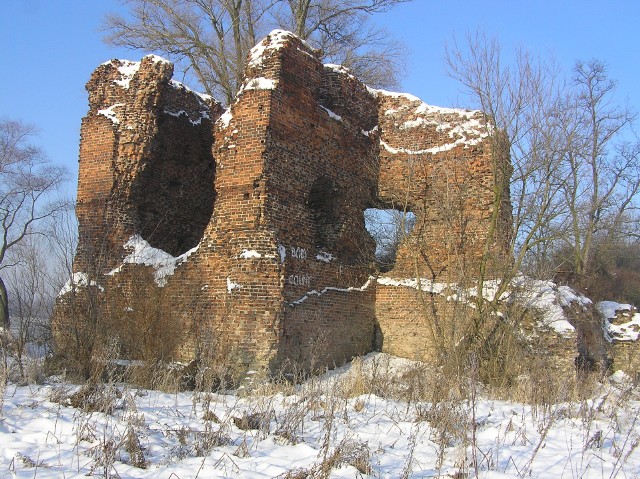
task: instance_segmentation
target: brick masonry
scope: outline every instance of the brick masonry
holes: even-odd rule
[[[477,273],[482,257],[494,268],[505,258],[511,227],[509,197],[496,194],[509,177],[509,161],[481,112],[431,107],[413,96],[369,89],[342,67],[321,64],[315,51],[290,33],[275,30],[251,52],[238,100],[225,111],[220,104],[171,80],[172,64],[152,55],[137,63],[113,60],[97,68],[87,86],[90,108],[81,126],[78,195],[79,244],[74,264],[76,284],[94,289],[103,308],[89,331],[100,331],[100,322],[109,323],[108,335],[118,335],[132,356],[141,355],[134,342],[164,327],[168,357],[186,360],[222,354],[243,365],[274,369],[289,363],[311,366],[333,365],[377,348],[408,357],[423,357],[428,320],[415,313],[420,300],[417,290],[375,280],[374,241],[365,229],[364,210],[375,206],[412,211],[416,217],[415,230],[401,243],[395,268],[385,274],[390,278],[426,277],[440,281],[460,280],[459,271]],[[70,321],[73,291],[61,295],[53,322],[58,349],[73,348],[76,328],[87,328],[86,322]]]

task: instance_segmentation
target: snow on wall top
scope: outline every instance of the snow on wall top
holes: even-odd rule
[[[448,151],[458,146],[471,146],[479,143],[491,133],[492,128],[481,111],[433,106],[426,103],[414,95],[370,88],[369,91],[383,100],[388,106],[383,111],[381,120],[390,123],[394,131],[409,133],[412,129],[421,128],[428,128],[434,130],[441,138],[453,140],[448,142],[419,150],[393,146],[383,139],[380,144],[388,152],[392,154],[400,153],[413,155],[420,154],[433,154]]]
[[[289,41],[294,40],[300,41],[307,51],[301,50],[305,53],[310,54],[315,50],[304,41],[300,39],[293,33],[285,30],[275,29],[268,34],[264,39],[250,50],[248,65],[249,68],[261,66],[263,62],[264,57],[273,52],[279,50],[285,46]]]
[[[184,116],[194,125],[199,125],[203,119],[211,119],[209,114],[210,112],[209,102],[214,102],[214,98],[209,95],[194,91],[182,83],[172,79],[169,83],[173,88],[180,91],[181,90],[192,94],[197,100],[201,109],[199,112],[196,112],[196,117],[192,119],[187,111],[183,109],[177,110],[173,110],[165,108],[163,112],[175,117]]]
[[[632,305],[628,304],[623,304],[611,301],[605,301],[598,303],[597,307],[605,319],[603,326],[605,333],[605,337],[610,341],[622,342],[637,341],[640,339],[640,313],[636,312]]]
[[[514,286],[520,287],[519,296],[521,301],[528,307],[536,309],[540,312],[541,316],[538,325],[549,328],[564,336],[570,335],[575,329],[566,318],[564,308],[570,307],[573,303],[585,307],[591,303],[590,299],[574,291],[569,286],[558,286],[554,283],[550,281],[537,280],[522,276],[514,280]]]
[[[103,63],[103,65],[118,64],[117,69],[121,77],[113,81],[122,88],[129,89],[130,81],[140,68],[141,62],[137,62],[123,59],[116,59]],[[149,59],[155,63],[164,63],[171,64],[170,61],[160,56],[151,54],[144,56],[142,60]]]
[[[188,87],[184,84],[178,81],[172,79],[169,84],[177,90],[183,90],[194,94],[200,101],[203,106],[207,106],[207,102],[214,101],[213,97],[207,94],[195,91]]]
[[[537,280],[523,276],[519,276],[513,280],[506,291],[502,293],[500,300],[510,300],[514,288],[519,291],[514,299],[528,308],[532,308],[538,311],[540,315],[538,322],[539,327],[550,329],[565,337],[571,336],[575,330],[565,315],[564,309],[574,304],[584,307],[592,303],[590,299],[577,293],[567,286],[558,286],[550,281]],[[474,287],[463,289],[454,283],[439,283],[423,278],[418,281],[413,278],[402,278],[380,277],[377,280],[378,284],[400,287],[406,287],[446,296],[447,301],[455,301],[474,306],[472,299],[478,296],[478,288]],[[482,297],[492,302],[498,290],[499,281],[493,280],[483,282]],[[638,323],[640,326],[640,314],[638,314]]]
[[[76,272],[65,284],[58,293],[58,297],[62,296],[72,291],[76,287],[83,287],[94,286],[98,287],[102,292],[105,289],[95,281],[89,279],[89,277],[86,273],[80,272]]]
[[[184,92],[190,94],[196,101],[200,108],[190,112],[184,109],[178,108],[165,107],[163,113],[176,117],[184,116],[194,125],[200,125],[203,119],[211,119],[210,115],[211,105],[216,102],[211,96],[191,89],[182,83],[172,79],[170,79],[168,84],[175,90]],[[149,60],[154,63],[164,63],[171,66],[171,62],[157,55],[146,55],[139,61],[133,61],[122,59],[115,59],[102,64],[116,67],[117,73],[116,78],[111,81],[123,89],[129,89],[131,81],[139,71],[142,63]],[[112,105],[98,110],[97,113],[106,117],[115,124],[120,124],[124,116],[127,104],[123,103],[116,103]],[[132,125],[127,125],[126,128],[131,129]]]
[[[120,120],[118,117],[118,113],[115,109],[125,107],[125,103],[117,103],[105,109],[101,109],[97,111],[97,113],[106,117],[110,120],[115,124],[119,124]]]
[[[334,71],[338,73],[345,74],[352,78],[356,78],[350,69],[342,65],[327,63],[328,64],[324,64],[324,67]],[[375,97],[375,94],[372,89],[368,88],[369,92],[373,94]]]
[[[299,39],[291,32],[279,29],[275,29],[268,34],[264,39],[250,50],[247,66],[249,70],[258,68],[263,66],[265,58],[274,52],[281,49],[290,41],[297,38],[309,51],[314,51],[307,43]],[[249,73],[243,80],[242,84],[236,95],[236,104],[244,92],[252,90],[273,90],[277,88],[278,84],[277,80],[258,75],[254,76]],[[221,116],[217,119],[216,125],[220,128],[224,129],[228,127],[233,117],[232,107],[230,105]],[[310,54],[307,50],[304,53]]]

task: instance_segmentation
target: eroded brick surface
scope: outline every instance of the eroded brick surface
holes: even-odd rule
[[[111,320],[94,321],[95,334],[102,334],[100,324],[109,323],[108,334],[126,342],[164,327],[171,339],[166,355],[184,360],[225,355],[240,363],[274,369],[290,361],[308,366],[333,365],[381,346],[390,352],[416,358],[430,355],[423,331],[429,320],[417,313],[419,298],[404,287],[376,284],[373,240],[366,231],[363,212],[370,207],[391,207],[416,213],[416,228],[400,247],[397,264],[388,276],[404,278],[427,274],[439,280],[461,270],[476,271],[479,257],[504,253],[510,232],[509,198],[496,198],[496,184],[509,178],[508,159],[492,141],[481,113],[430,107],[414,97],[369,89],[341,67],[322,64],[313,50],[290,33],[275,31],[251,52],[238,100],[223,114],[220,105],[171,81],[172,65],[156,57],[146,57],[138,64],[115,60],[99,67],[88,84],[90,109],[82,124],[78,202],[80,241],[73,269],[94,289]],[[75,323],[69,319],[70,292],[61,297],[56,315],[56,334],[59,348],[71,347]],[[501,218],[498,229],[491,231],[492,214]],[[416,260],[417,248],[428,253]],[[117,328],[128,323],[127,334]]]
[[[95,71],[87,85],[90,109],[82,122],[80,149],[77,212],[79,223],[79,245],[75,263],[76,272],[98,267],[96,273],[106,273],[122,260],[122,245],[134,234],[141,234],[149,243],[174,255],[178,255],[197,245],[210,218],[214,199],[214,162],[211,150],[211,124],[222,112],[222,107],[213,100],[189,91],[179,83],[171,81],[173,65],[155,56],[147,56],[140,62],[113,60],[102,65]]]

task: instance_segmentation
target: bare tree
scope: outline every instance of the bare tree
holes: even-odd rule
[[[65,179],[66,171],[49,163],[40,149],[30,143],[35,133],[33,128],[18,121],[2,120],[0,124],[0,220],[1,224],[0,235],[0,275],[22,260],[19,255],[11,254],[27,237],[41,233],[42,220],[50,217],[62,208],[63,204],[51,200],[51,195]],[[0,324],[7,326],[9,322],[9,304],[7,288],[0,276]]]
[[[389,35],[385,30],[369,25],[370,18],[373,14],[387,11],[400,3],[405,3],[411,0],[287,0],[284,13],[281,11],[276,14],[278,25],[291,31],[321,50],[325,61],[340,64],[352,70],[357,77],[373,87],[387,87],[396,86],[403,67],[402,60],[405,55],[404,46]]]
[[[451,76],[462,83],[473,102],[496,122],[495,137],[500,133],[506,135],[513,171],[510,187],[513,207],[515,232],[512,250],[515,259],[514,272],[525,266],[537,267],[561,248],[569,248],[574,271],[582,275],[586,270],[594,237],[598,235],[618,235],[615,231],[627,227],[640,189],[640,143],[621,142],[624,130],[630,126],[634,118],[628,109],[614,106],[612,96],[615,85],[608,77],[604,65],[596,60],[576,63],[571,80],[564,79],[554,61],[541,61],[522,51],[518,52],[514,65],[505,65],[498,43],[479,35],[468,37],[466,45],[461,48],[457,43],[447,50],[445,59]]]
[[[502,288],[506,288],[510,280],[531,259],[531,254],[544,256],[546,250],[552,248],[557,234],[554,227],[563,213],[561,197],[564,180],[560,167],[566,149],[565,112],[562,107],[567,90],[555,62],[535,59],[525,51],[518,51],[513,64],[505,64],[499,43],[478,34],[468,36],[465,44],[461,45],[456,42],[446,50],[445,60],[450,76],[462,84],[472,103],[489,117],[488,125],[495,125],[487,131],[490,139],[494,144],[493,151],[499,155],[506,145],[512,168],[510,182],[496,182],[494,195],[497,206],[511,196],[514,230],[509,253],[514,260],[502,273]],[[487,242],[487,247],[493,240],[499,218],[495,217]],[[500,165],[496,156],[496,169]]]
[[[374,86],[385,86],[396,82],[403,49],[382,30],[372,28],[368,23],[371,15],[408,0],[182,0],[122,0],[130,8],[128,17],[115,14],[107,16],[103,28],[107,33],[105,40],[108,44],[167,55],[187,74],[192,73],[208,94],[224,99],[228,104],[232,102],[240,86],[244,66],[249,50],[272,28],[290,29],[322,51],[326,60],[345,64]]]
[[[567,176],[563,186],[563,198],[568,210],[565,217],[563,236],[564,244],[572,254],[569,260],[572,271],[579,276],[589,272],[593,244],[597,236],[616,236],[632,209],[640,191],[640,143],[620,142],[624,132],[633,122],[634,116],[630,109],[613,105],[614,82],[607,75],[605,64],[595,60],[585,62],[579,62],[574,66],[572,84],[574,90],[566,104],[571,120],[567,122],[565,143],[569,146],[563,158],[563,173]]]
[[[8,271],[8,279],[7,283],[12,299],[11,309],[12,327],[12,348],[21,379],[26,379],[24,358],[28,356],[36,357],[42,356],[50,342],[49,318],[51,315],[55,293],[51,286],[50,266],[46,238],[34,236],[27,236],[15,249],[13,253],[20,256],[20,262]]]
[[[389,271],[395,263],[397,251],[401,243],[404,241],[414,228],[416,219],[415,214],[405,209],[402,210],[398,209],[370,208],[364,211],[366,228],[376,242],[376,249],[375,254],[377,266],[381,272]]]
[[[110,44],[139,50],[157,52],[167,55],[187,73],[192,73],[208,94],[224,98],[229,104],[233,99],[240,85],[242,69],[249,50],[257,41],[256,29],[260,29],[265,11],[263,0],[191,0],[178,2],[174,0],[124,0],[124,4],[129,6],[129,19],[116,14],[106,16],[104,28],[108,33],[104,40]]]

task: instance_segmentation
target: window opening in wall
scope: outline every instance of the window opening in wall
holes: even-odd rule
[[[376,249],[375,254],[377,265],[380,271],[385,272],[389,271],[395,266],[397,250],[399,246],[402,242],[412,231],[415,225],[416,218],[413,212],[394,209],[385,209],[369,208],[364,211],[366,229],[376,242]]]

